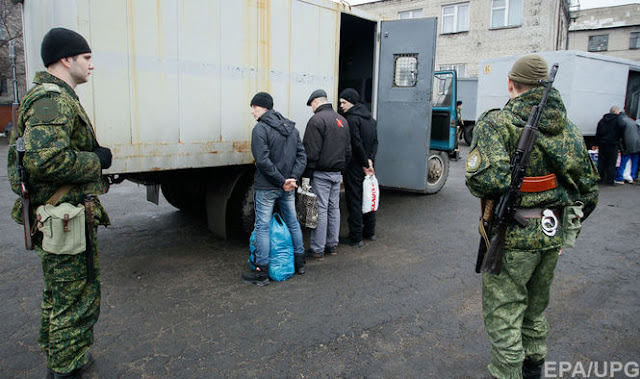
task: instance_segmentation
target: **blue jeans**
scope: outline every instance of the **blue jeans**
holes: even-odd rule
[[[638,171],[639,153],[635,153],[631,154],[621,154],[621,161],[620,165],[617,169],[616,180],[619,181],[625,181],[623,174],[626,166],[629,160],[631,160],[631,176],[633,180],[637,180],[636,176]]]
[[[270,261],[270,222],[273,214],[274,206],[277,203],[280,209],[280,213],[289,230],[293,241],[294,254],[304,254],[303,238],[295,207],[295,195],[294,190],[286,192],[282,189],[268,190],[262,190],[256,189],[254,198],[255,209],[256,263],[260,265],[268,265]]]

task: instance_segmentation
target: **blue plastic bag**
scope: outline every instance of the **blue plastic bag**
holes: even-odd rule
[[[287,279],[293,275],[295,271],[294,262],[293,248],[291,236],[286,224],[278,213],[274,213],[270,222],[270,253],[269,276],[273,281],[282,281]],[[249,263],[252,269],[255,269],[255,255],[256,245],[255,228],[250,237],[250,252]]]

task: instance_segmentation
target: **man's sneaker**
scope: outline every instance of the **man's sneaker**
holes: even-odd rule
[[[622,181],[615,180],[614,183],[616,185],[624,185],[625,183],[626,182]]]
[[[338,246],[332,246],[334,247],[329,247],[325,249],[325,252],[327,255],[334,256],[338,254],[337,247]]]
[[[374,235],[368,236],[364,236],[364,239],[366,239],[370,241],[376,241],[376,238],[377,240],[375,233]]]
[[[324,258],[324,254],[322,253],[315,253],[311,251],[308,251],[306,255],[309,258],[313,259],[317,261],[322,261]]]

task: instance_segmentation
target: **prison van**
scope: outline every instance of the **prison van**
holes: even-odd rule
[[[434,116],[448,121],[438,123],[443,130],[433,130],[431,100],[439,88],[432,87],[436,34],[436,19],[385,21],[347,4],[324,0],[55,0],[22,0],[27,79],[43,68],[40,56],[40,44],[43,36],[50,28],[60,26],[77,31],[87,39],[92,49],[94,69],[89,82],[76,88],[83,105],[91,117],[100,144],[111,148],[114,156],[112,167],[106,172],[114,181],[129,180],[146,185],[148,199],[157,202],[160,189],[169,203],[185,211],[206,212],[209,230],[224,238],[233,226],[251,228],[253,215],[252,182],[255,169],[250,147],[251,130],[255,123],[250,113],[249,101],[256,92],[265,91],[273,95],[275,109],[294,121],[302,136],[312,111],[305,103],[313,89],[325,89],[336,110],[339,91],[350,86],[359,91],[377,119],[379,147],[376,162],[376,173],[382,187],[433,194],[441,189],[448,175],[447,151],[452,148],[450,116],[440,113]],[[437,150],[432,149],[432,133],[443,138]]]

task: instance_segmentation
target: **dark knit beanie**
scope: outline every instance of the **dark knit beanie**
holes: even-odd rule
[[[529,85],[538,85],[539,80],[548,78],[548,66],[545,60],[540,56],[536,54],[529,54],[531,55],[526,55],[518,59],[514,64],[508,76],[513,81]]]
[[[347,88],[340,93],[339,98],[343,99],[354,105],[358,103],[360,97],[358,93],[355,89],[349,88]]]
[[[272,109],[273,107],[273,99],[271,95],[265,92],[257,92],[253,97],[251,101],[250,106],[254,106],[254,105],[262,107],[268,109]]]
[[[43,38],[41,48],[41,55],[45,68],[61,59],[67,57],[72,57],[80,54],[91,53],[91,50],[85,38],[76,32],[65,28],[52,28]]]

